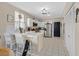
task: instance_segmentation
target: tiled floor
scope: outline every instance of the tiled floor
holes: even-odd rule
[[[35,53],[34,55],[39,56],[68,56],[69,55],[66,48],[65,49],[64,40],[61,38],[44,38],[44,47],[39,53]]]

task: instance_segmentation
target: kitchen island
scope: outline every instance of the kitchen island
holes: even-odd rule
[[[28,32],[22,33],[22,37],[23,36],[25,40],[29,40],[32,44],[32,46],[36,51],[36,48],[39,53],[43,47],[43,42],[44,38],[43,35],[45,35],[41,32],[36,32],[30,31]]]

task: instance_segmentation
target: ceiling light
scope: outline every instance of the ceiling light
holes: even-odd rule
[[[46,15],[50,14],[49,13],[47,9],[45,8],[44,7],[41,11],[41,14]]]

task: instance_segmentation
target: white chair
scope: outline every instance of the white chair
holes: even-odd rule
[[[16,56],[22,56],[23,51],[24,49],[25,41],[21,34],[22,33],[17,33],[15,34],[16,44]]]
[[[5,30],[4,37],[5,47],[8,48],[9,48],[14,51],[14,48],[13,48],[15,44],[16,43],[12,41],[14,41],[13,34],[14,32],[15,34],[15,31],[14,26],[10,25],[6,27],[6,32]],[[13,38],[13,39],[12,40],[12,38]]]
[[[15,54],[16,50],[16,43],[13,35],[8,33],[5,33],[4,36],[5,47],[11,49]]]
[[[8,48],[12,49],[12,44],[10,43],[12,43],[10,34],[6,33],[5,32],[4,37],[5,47]]]

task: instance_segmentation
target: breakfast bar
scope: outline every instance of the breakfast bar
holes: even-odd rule
[[[37,47],[35,47],[39,53],[40,51],[43,47],[43,33],[41,32],[37,32],[29,31],[31,32],[22,33],[22,37],[23,36],[25,40],[29,40],[32,44],[32,46],[35,45]]]

